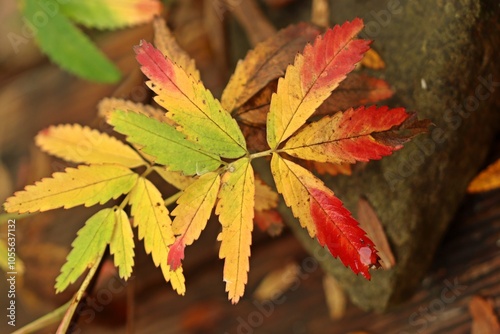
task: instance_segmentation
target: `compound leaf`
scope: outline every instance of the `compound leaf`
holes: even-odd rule
[[[151,80],[147,84],[157,95],[154,100],[168,110],[167,116],[179,124],[177,129],[186,135],[189,140],[196,143],[206,151],[227,158],[238,158],[247,153],[245,139],[235,120],[231,116],[202,84],[187,73],[148,42],[142,41],[140,45],[134,48],[143,73]]]
[[[369,267],[379,266],[377,253],[373,243],[352,217],[349,211],[344,208],[340,200],[334,196],[333,192],[311,173],[302,167],[290,161],[284,159],[275,153],[272,158],[271,167],[278,191],[283,195],[286,203],[292,210],[294,216],[298,218],[301,224],[308,232],[311,237],[317,237],[321,246],[326,246],[334,257],[339,257],[343,264],[350,267],[355,274],[361,273],[365,278],[370,279]]]
[[[318,36],[314,44],[305,46],[303,54],[298,54],[293,65],[288,66],[284,78],[279,79],[277,91],[272,97],[267,122],[267,139],[269,146],[273,149],[299,129],[323,102],[329,97],[331,93],[362,58],[363,54],[369,49],[369,41],[354,38],[363,27],[362,19],[356,19],[351,22],[347,22],[340,26],[336,26],[332,29],[327,30],[324,36]]]
[[[110,243],[110,252],[114,257],[114,264],[119,270],[119,276],[126,280],[131,276],[134,263],[134,235],[127,215],[124,210],[120,209],[115,211],[115,225]]]
[[[115,110],[111,112],[108,118],[108,123],[115,127],[116,131],[127,136],[127,140],[132,143],[142,146],[141,150],[150,155],[156,157],[156,163],[168,166],[169,170],[174,171],[181,171],[187,175],[200,174],[217,169],[220,166],[221,162],[218,156],[210,152],[202,151],[200,146],[195,143],[186,140],[185,136],[170,125],[136,112]]]
[[[172,224],[173,233],[178,236],[171,248],[169,255],[168,262],[173,269],[179,267],[184,256],[184,247],[190,245],[198,239],[202,231],[205,227],[216,201],[221,181],[218,173],[212,172],[203,175],[184,190],[182,195],[177,201],[177,206],[171,213],[175,218]]]
[[[21,213],[28,212],[45,211],[62,207],[69,208],[80,205],[91,206],[98,203],[102,204],[111,199],[115,199],[119,196],[130,191],[137,180],[138,175],[129,169],[123,166],[111,164],[104,164],[102,165],[91,165],[89,166],[81,165],[76,168],[66,168],[65,172],[57,172],[53,174],[51,178],[45,178],[37,182],[33,185],[26,186],[25,190],[16,192],[12,197],[8,198],[4,205],[6,212],[17,212]]]
[[[138,234],[139,240],[144,239],[144,245],[147,254],[151,254],[154,263],[156,267],[160,266],[164,277],[167,282],[170,281],[173,288],[182,296],[185,292],[185,281],[181,267],[175,270],[171,269],[167,262],[168,256],[170,250],[169,246],[173,243],[175,239],[172,230],[172,222],[169,216],[168,209],[164,206],[164,201],[160,192],[149,180],[142,177],[138,179],[136,186],[132,190],[130,194],[129,204],[131,205],[131,214],[134,218],[134,226],[138,227]]]
[[[379,141],[371,135],[384,132],[403,123],[410,115],[402,108],[389,109],[387,106],[381,107],[372,106],[367,108],[361,107],[337,113],[332,116],[326,116],[316,122],[309,124],[287,141],[283,150],[288,154],[302,159],[339,164],[361,161],[377,160],[403,147],[400,143],[391,146],[388,140]]]
[[[60,1],[62,12],[68,17],[78,23],[90,28],[107,29],[115,29],[122,28],[148,22],[152,20],[154,16],[161,14],[162,4],[156,0],[122,0],[118,1],[114,0],[71,0],[67,1]]]
[[[219,200],[216,207],[216,214],[219,215],[219,219],[222,226],[222,231],[218,237],[221,242],[219,257],[225,259],[223,277],[226,284],[226,292],[228,292],[229,298],[233,304],[237,303],[243,294],[248,277],[251,240],[251,233],[253,229],[253,225],[255,194],[254,173],[248,158],[242,158],[231,164],[228,170],[222,177],[222,185],[219,194]]]
[[[66,289],[68,285],[76,281],[81,274],[88,268],[95,264],[102,256],[106,248],[112,237],[115,224],[115,210],[111,208],[107,208],[99,211],[87,220],[84,226],[78,231],[78,235],[72,244],[73,247],[67,258],[66,262],[61,269],[61,273],[56,279],[55,287],[57,292],[61,292]]]
[[[64,69],[78,76],[88,80],[106,83],[115,83],[120,79],[121,74],[117,67],[107,59],[101,51],[91,42],[89,38],[71,23],[59,9],[59,1],[53,0],[45,0],[43,1],[24,1],[24,16],[31,19],[45,12],[44,8],[54,8],[47,19],[46,24],[38,24],[36,28],[36,33],[35,37],[42,51],[53,61]]]
[[[115,138],[88,127],[77,124],[67,125],[52,126],[38,133],[35,139],[38,146],[43,150],[48,153],[68,161],[79,163],[95,164],[104,163],[116,163],[130,168],[134,168],[146,164],[136,151]]]

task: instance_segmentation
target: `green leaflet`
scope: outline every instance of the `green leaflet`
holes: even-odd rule
[[[61,12],[59,3],[54,0],[48,0],[40,1],[31,0],[23,2],[25,5],[23,13],[30,28],[34,30],[35,37],[40,47],[48,56],[54,62],[64,69],[76,75],[88,80],[106,83],[112,83],[116,82],[120,79],[121,74],[114,64],[110,62],[96,46],[91,42],[89,38],[73,25]]]
[[[57,292],[61,292],[67,288],[69,284],[75,282],[82,273],[100,259],[112,237],[115,224],[115,209],[107,208],[99,211],[87,220],[84,227],[79,230],[77,238],[72,243],[73,248],[69,254],[66,262],[61,269],[61,273],[56,279],[55,287]]]
[[[96,0],[65,0],[61,5],[61,9],[65,15],[75,21],[88,27],[103,29],[111,29],[122,28],[150,21],[156,15],[161,15],[161,2],[154,0]]]
[[[156,157],[156,163],[168,166],[168,169],[172,171],[181,171],[187,175],[202,174],[217,169],[221,164],[219,157],[213,153],[203,152],[197,144],[187,140],[184,135],[168,124],[160,122],[147,116],[133,112],[119,111],[113,111],[108,118],[108,123],[114,126],[116,131],[127,136],[129,142],[143,146],[141,150],[150,155]]]

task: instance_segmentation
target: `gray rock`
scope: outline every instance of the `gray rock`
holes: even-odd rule
[[[435,124],[426,135],[421,135],[392,156],[368,164],[366,168],[357,170],[352,176],[328,177],[323,178],[354,214],[359,196],[365,196],[374,208],[382,223],[398,263],[393,269],[372,271],[373,275],[371,282],[356,276],[339,261],[327,256],[315,240],[310,239],[287,208],[282,208],[289,226],[309,251],[317,257],[325,271],[335,276],[347,292],[354,303],[363,308],[382,311],[408,298],[422,280],[432,260],[436,249],[453,216],[464,197],[467,184],[482,165],[497,126],[500,85],[500,66],[498,61],[499,31],[499,4],[495,1],[464,0],[460,1],[337,1],[332,1],[332,16],[337,24],[357,16],[364,18],[366,27],[363,37],[375,40],[372,46],[380,53],[388,66],[382,75],[396,90],[395,98],[385,104],[392,106],[403,106],[418,113],[419,118],[428,118]],[[278,11],[269,14],[275,22],[289,23],[303,19],[307,20],[309,2],[304,2],[299,9],[286,16]]]

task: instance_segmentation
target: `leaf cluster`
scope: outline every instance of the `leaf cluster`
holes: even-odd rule
[[[100,106],[101,112],[115,131],[126,136],[128,145],[106,134],[77,125],[52,126],[37,135],[37,144],[48,153],[82,165],[67,169],[18,192],[4,204],[8,212],[33,212],[80,205],[90,206],[121,197],[119,204],[101,210],[91,217],[79,232],[56,284],[56,290],[62,291],[101,258],[108,244],[122,278],[130,277],[134,262],[133,225],[156,266],[161,268],[164,276],[181,295],[185,292],[182,264],[185,248],[198,239],[214,210],[221,224],[219,257],[225,261],[223,277],[230,300],[236,304],[243,294],[247,280],[254,219],[260,227],[278,203],[278,195],[255,175],[252,160],[268,157],[277,190],[308,233],[353,271],[370,279],[369,269],[380,265],[375,246],[334,193],[304,165],[304,161],[337,166],[378,159],[402,148],[403,143],[427,128],[427,122],[418,121],[403,109],[371,106],[317,113],[369,49],[369,42],[356,37],[364,26],[361,18],[327,30],[324,34],[304,24],[289,27],[259,45],[239,62],[219,102],[204,86],[193,62],[178,46],[162,20],[155,20],[157,48],[144,40],[134,49],[142,71],[148,78],[148,86],[156,93],[155,101],[167,111],[119,100],[107,99]],[[248,121],[262,118],[261,110],[248,118],[249,105],[264,96],[270,97],[264,104],[265,149],[253,149],[238,122],[245,113]],[[182,191],[167,200],[147,177],[155,172]],[[76,148],[83,143],[90,148],[83,153]],[[175,201],[177,206],[171,211],[166,208]],[[271,88],[272,94],[260,95]]]

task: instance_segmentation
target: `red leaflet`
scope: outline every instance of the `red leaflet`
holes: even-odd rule
[[[348,110],[342,113],[338,113],[332,116],[325,116],[320,120],[305,127],[288,141],[284,148],[285,152],[291,155],[302,159],[339,164],[361,161],[377,160],[384,156],[390,155],[394,151],[404,147],[398,142],[391,143],[387,140],[379,142],[373,135],[377,133],[382,133],[404,122],[410,115],[402,108],[393,108],[372,106],[367,108],[363,107]]]
[[[326,245],[333,256],[337,257],[356,274],[361,273],[365,278],[370,279],[369,267],[379,267],[379,258],[373,243],[353,218],[348,210],[343,207],[341,202],[327,186],[310,172],[302,167],[274,153],[271,163],[271,167],[278,191],[283,195],[286,203],[292,210],[294,216],[298,218],[302,226],[307,229],[311,238],[316,236],[321,246]]]
[[[181,266],[181,263],[184,258],[184,253],[185,247],[184,240],[181,238],[177,238],[174,243],[170,246],[170,249],[167,260],[167,264],[171,267],[172,270],[175,270]]]
[[[325,244],[333,256],[340,258],[344,265],[351,267],[355,273],[361,273],[365,278],[370,279],[370,274],[368,270],[371,266],[379,267],[378,258],[373,242],[368,238],[363,230],[359,227],[357,222],[353,219],[349,211],[343,207],[341,201],[330,192],[312,188],[309,191],[311,195],[310,206],[311,215],[317,229],[317,237],[319,242],[323,247]]]

